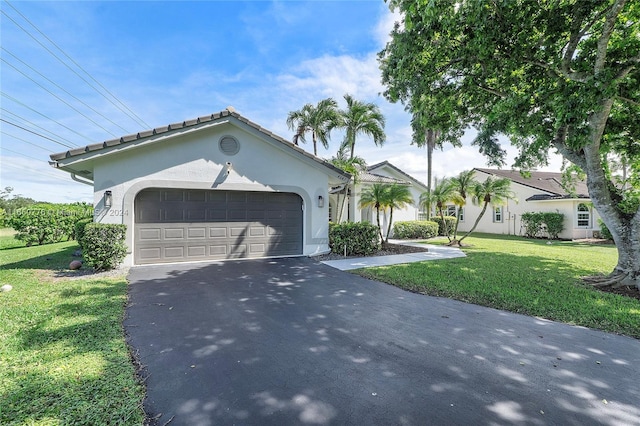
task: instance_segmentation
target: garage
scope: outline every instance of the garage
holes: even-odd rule
[[[273,192],[152,188],[143,190],[137,194],[134,204],[134,263],[139,264],[164,263],[176,262],[299,255],[303,254],[303,220],[302,199],[295,193]]]

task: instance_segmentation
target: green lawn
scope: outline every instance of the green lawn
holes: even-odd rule
[[[0,237],[0,284],[12,284],[14,290],[0,294],[0,424],[5,425],[77,425],[141,425],[144,419],[142,404],[145,389],[135,380],[135,371],[125,342],[122,321],[126,299],[127,283],[124,276],[113,278],[80,278],[56,277],[72,260],[71,253],[78,248],[75,242],[66,242],[42,246],[26,247],[13,241],[4,229]]]
[[[430,295],[446,297],[495,308],[603,330],[640,338],[640,301],[619,295],[600,292],[581,282],[581,276],[609,273],[617,263],[616,247],[607,245],[592,245],[555,241],[549,245],[545,240],[531,240],[515,237],[478,234],[464,241],[471,246],[463,249],[468,257],[438,261],[431,261],[385,267],[371,268],[355,271],[360,275],[389,283],[408,290]]]

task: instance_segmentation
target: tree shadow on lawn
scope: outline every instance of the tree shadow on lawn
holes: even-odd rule
[[[133,379],[134,372],[122,336],[122,313],[127,282],[123,278],[120,282],[112,280],[95,280],[73,283],[68,282],[63,286],[51,285],[45,290],[54,302],[38,310],[38,320],[17,332],[13,351],[14,357],[19,357],[24,365],[9,371],[15,372],[5,379],[9,384],[3,394],[4,406],[0,413],[0,421],[24,423],[53,418],[65,423],[100,424],[140,424],[140,392],[135,392],[130,388],[137,386]]]
[[[76,245],[58,248],[52,251],[51,247],[39,246],[34,246],[29,248],[25,247],[20,247],[20,249],[36,249],[41,247],[48,250],[46,254],[29,257],[23,260],[2,264],[5,262],[1,261],[3,269],[39,269],[57,271],[68,269],[69,263],[75,259],[81,259],[78,257],[74,257],[73,253],[80,248]]]
[[[499,253],[471,249],[465,251],[469,257],[357,270],[358,275],[387,282],[410,291],[428,295],[453,298],[462,301],[559,321],[578,324],[607,331],[616,331],[618,325],[624,334],[640,339],[640,301],[633,298],[603,292],[581,281],[580,276],[590,275],[599,272],[592,268],[568,265],[561,260],[535,256]]]

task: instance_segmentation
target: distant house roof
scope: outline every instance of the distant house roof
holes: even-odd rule
[[[83,156],[88,157],[117,148],[126,148],[136,142],[145,142],[156,143],[159,136],[172,136],[186,130],[195,129],[227,120],[236,120],[256,130],[272,140],[283,144],[297,153],[331,170],[345,180],[349,179],[351,175],[328,162],[307,152],[285,139],[275,134],[237,113],[233,107],[228,107],[225,110],[212,114],[147,130],[98,143],[50,155],[53,167],[61,167],[58,162],[64,163],[65,160],[74,159],[82,160]]]
[[[410,182],[394,178],[371,173],[369,172],[365,172],[360,174],[358,178],[360,182],[373,183],[386,183],[393,184],[393,183],[406,185],[410,185]]]
[[[407,183],[412,183],[421,187],[422,187],[425,192],[427,189],[426,185],[420,181],[411,176],[399,168],[389,162],[385,160],[385,161],[378,163],[368,167],[367,170],[370,174],[377,169],[386,166],[394,170],[404,177]]]
[[[590,198],[588,192],[586,182],[580,181],[575,182],[575,190],[571,192],[565,189],[562,185],[562,173],[556,172],[552,172],[530,171],[530,177],[524,177],[518,170],[504,170],[496,169],[474,168],[478,171],[503,178],[507,178],[516,183],[545,192],[541,194],[536,194],[528,198],[527,201],[538,201],[564,199],[582,198],[586,199]]]

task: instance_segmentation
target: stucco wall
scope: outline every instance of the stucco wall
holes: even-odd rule
[[[412,184],[409,188],[413,199],[414,203],[407,206],[401,209],[393,209],[392,227],[394,222],[405,221],[409,221],[418,220],[420,211],[419,204],[420,195],[422,194],[422,188]],[[405,181],[408,179],[403,175],[392,168],[387,166],[383,166],[371,171],[372,173]],[[363,220],[369,216],[359,209],[355,209],[356,203],[359,203],[360,195],[364,185],[358,185],[356,189],[357,196],[352,199],[354,209],[357,212],[354,220],[357,221]],[[380,222],[385,234],[388,227],[390,213],[387,209],[386,213],[380,213]],[[374,208],[370,215],[370,221],[375,224],[376,223],[375,210]]]
[[[517,201],[509,199],[503,207],[503,222],[493,222],[493,211],[490,205],[475,231],[480,232],[513,235],[523,235],[521,216],[525,212],[558,212],[564,214],[564,231],[558,236],[563,239],[592,238],[594,230],[599,230],[597,221],[599,217],[595,209],[591,208],[591,223],[589,227],[581,228],[577,227],[576,214],[577,205],[589,200],[570,199],[546,201],[526,201],[526,199],[534,195],[544,194],[544,192],[527,186],[512,182],[511,189],[516,195]],[[464,212],[464,221],[459,224],[459,233],[468,231],[473,225],[481,210],[481,205],[476,206],[468,199]],[[483,173],[476,173],[475,179],[483,181],[489,176]]]
[[[134,201],[137,193],[143,189],[152,187],[171,188],[295,192],[302,198],[304,214],[303,233],[303,254],[308,255],[328,251],[328,204],[318,208],[318,196],[328,199],[329,176],[319,168],[312,166],[289,151],[265,141],[257,132],[226,123],[222,123],[215,126],[190,132],[145,146],[113,154],[96,160],[94,170],[94,204],[96,208],[95,221],[106,223],[123,223],[127,225],[127,245],[133,250]],[[240,151],[231,157],[221,152],[218,143],[222,136],[233,136],[240,142]],[[112,191],[113,204],[110,209],[104,208],[103,195],[106,190]],[[132,265],[133,261],[130,253],[125,260],[125,264]],[[228,175],[226,162],[232,163]]]

